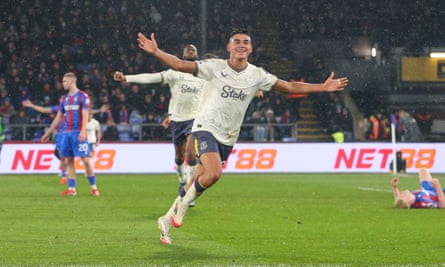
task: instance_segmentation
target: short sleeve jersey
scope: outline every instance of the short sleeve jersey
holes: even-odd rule
[[[88,118],[83,118],[82,111],[90,109],[90,100],[88,94],[81,90],[79,90],[73,95],[68,94],[61,98],[60,102],[59,107],[60,112],[64,114],[64,121],[65,119],[64,128],[62,131],[67,132],[80,131],[82,127],[82,123],[83,119],[87,119]]]
[[[276,83],[278,79],[275,75],[270,74],[263,69],[254,65],[250,64],[242,71],[237,71],[230,67],[227,60],[219,59],[206,59],[208,60],[197,61],[198,72],[196,77],[206,80],[199,112],[193,124],[192,132],[204,130],[210,132],[221,143],[228,146],[233,146],[237,141],[244,116],[249,104],[254,97],[257,90],[270,91]]]
[[[100,130],[100,123],[95,119],[93,118],[89,121],[88,121],[86,130],[87,134],[88,143],[91,144],[95,144],[97,141],[97,137],[96,133]]]
[[[429,181],[426,180],[421,182],[420,187],[421,185],[421,189],[412,191],[411,193],[415,196],[415,200],[413,204],[410,206],[413,208],[439,208],[440,206],[439,198],[435,188],[432,185]]]
[[[413,208],[438,208],[440,207],[439,200],[437,193],[433,191],[422,189],[423,190],[418,190],[412,191],[415,197],[415,202],[410,206]]]
[[[171,120],[176,121],[187,121],[195,118],[198,112],[201,101],[202,92],[205,82],[203,79],[198,78],[192,74],[180,72],[169,69],[165,71],[161,72],[163,83],[169,85],[171,93],[171,99],[170,97],[168,112]]]

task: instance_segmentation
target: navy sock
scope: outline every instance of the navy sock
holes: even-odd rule
[[[199,195],[207,189],[202,186],[201,185],[199,182],[199,177],[195,180],[194,184],[197,194]]]

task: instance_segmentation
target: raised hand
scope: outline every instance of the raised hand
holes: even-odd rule
[[[158,48],[154,33],[151,33],[150,38],[149,40],[144,34],[140,33],[138,33],[137,38],[138,36],[137,40],[140,48],[146,52],[152,54],[154,54]]]
[[[392,180],[392,184],[393,188],[397,188],[398,187],[398,183],[399,179],[398,177],[394,177]]]

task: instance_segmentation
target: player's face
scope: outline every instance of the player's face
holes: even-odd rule
[[[189,60],[196,60],[198,57],[198,53],[197,48],[193,45],[186,45],[188,46],[184,47],[183,54],[183,58]]]
[[[227,45],[227,50],[230,54],[232,56],[236,58],[243,59],[247,59],[252,52],[252,44],[250,36],[240,33],[241,34],[236,34],[231,37],[228,44]]]
[[[73,79],[69,77],[64,77],[62,81],[63,88],[66,90],[69,90],[72,86],[74,82],[74,79]]]

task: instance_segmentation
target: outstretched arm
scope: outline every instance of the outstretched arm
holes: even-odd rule
[[[140,48],[146,52],[154,56],[161,62],[170,68],[179,71],[193,74],[197,74],[197,68],[196,63],[190,61],[182,60],[175,56],[171,54],[167,53],[163,51],[158,48],[154,33],[151,32],[150,39],[141,33],[138,33],[137,38]]]
[[[399,177],[394,177],[392,180],[392,186],[394,198],[395,200],[399,197],[400,193],[398,187],[398,185]]]
[[[161,83],[163,80],[161,73],[146,73],[131,75],[125,75],[121,72],[115,72],[113,75],[114,80],[116,81],[132,83],[145,84]]]
[[[282,80],[278,80],[273,89],[287,94],[309,93],[324,92],[334,92],[343,90],[348,84],[348,78],[345,77],[334,79],[334,75],[333,71],[323,84],[315,84],[300,82],[290,82]]]
[[[25,100],[21,102],[24,107],[28,107],[33,109],[41,113],[49,114],[53,112],[52,111],[50,107],[44,107],[33,104],[30,100]]]

